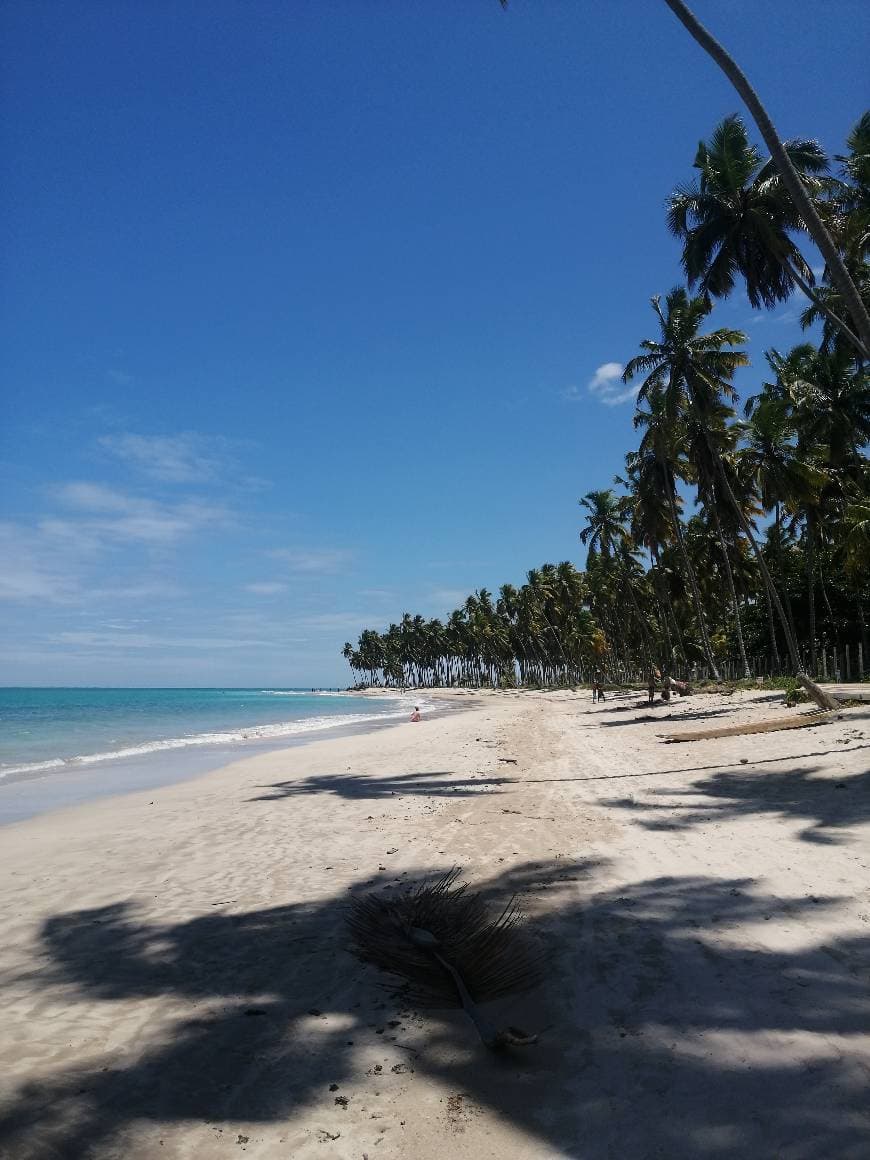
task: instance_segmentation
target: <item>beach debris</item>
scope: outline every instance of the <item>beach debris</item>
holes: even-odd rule
[[[514,1027],[498,1030],[481,1014],[478,1004],[512,993],[529,990],[541,979],[542,955],[519,931],[523,918],[515,899],[511,899],[498,915],[491,914],[480,895],[469,890],[468,884],[460,881],[461,868],[456,867],[434,879],[414,886],[368,894],[353,900],[348,921],[353,939],[352,948],[359,958],[405,980],[409,987],[402,995],[427,1007],[462,1007],[486,1047],[493,1049],[532,1044],[538,1038]]]
[[[784,717],[757,722],[710,728],[692,732],[665,734],[660,736],[665,743],[685,742],[731,736],[737,736],[785,730],[813,727],[829,723],[841,717],[839,712],[813,710],[795,717]]]

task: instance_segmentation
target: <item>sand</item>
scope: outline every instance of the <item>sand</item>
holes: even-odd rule
[[[454,695],[469,711],[243,760],[198,780],[63,810],[0,829],[0,981],[2,992],[0,1155],[18,1160],[78,1158],[384,1158],[746,1158],[867,1160],[870,1138],[870,705],[815,728],[666,745],[658,735],[671,730],[783,715],[781,700],[762,694],[700,696],[649,711],[635,695],[592,706],[588,693]],[[520,892],[531,933],[547,949],[547,977],[535,993],[488,1006],[493,1019],[540,1032],[539,1044],[497,1057],[481,1050],[461,1012],[410,1011],[346,950],[345,911],[351,895],[455,865],[496,900]]]

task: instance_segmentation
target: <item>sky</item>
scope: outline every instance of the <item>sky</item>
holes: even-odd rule
[[[0,684],[309,686],[347,683],[342,643],[408,612],[444,616],[474,589],[522,582],[528,568],[567,559],[581,565],[579,496],[610,484],[636,438],[620,369],[655,330],[649,299],[680,281],[679,248],[664,226],[664,202],[676,184],[690,179],[696,145],[740,100],[660,1],[514,0],[505,13],[495,0],[263,0],[194,2],[7,0],[0,11],[2,272],[0,286]],[[866,65],[870,12],[864,0],[695,0],[695,11],[739,58],[785,136],[813,137],[835,153],[870,97]],[[715,309],[714,322],[746,329],[753,364],[738,381],[742,395],[761,384],[764,349],[799,342],[797,301],[760,315],[738,293]]]

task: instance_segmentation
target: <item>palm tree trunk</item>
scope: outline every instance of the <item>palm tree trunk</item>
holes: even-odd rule
[[[645,619],[642,614],[637,597],[631,582],[631,577],[626,567],[624,570],[624,586],[628,591],[638,622],[641,631],[641,635],[644,654],[646,664],[645,667],[650,668],[652,664],[649,640],[649,634]]]
[[[776,550],[777,569],[779,574],[779,579],[782,590],[788,620],[792,633],[796,635],[792,604],[787,585],[782,554],[781,529],[781,504],[777,502],[775,508]],[[777,653],[777,662],[779,665],[779,658]]]
[[[863,358],[867,358],[868,354],[860,340],[849,328],[824,302],[803,279],[795,268],[782,255],[777,255],[777,258],[790,277],[794,281],[804,294],[825,316],[857,350]]]
[[[651,547],[650,552],[652,563],[652,570],[653,586],[656,594],[664,644],[665,654],[661,665],[662,679],[663,699],[668,699],[670,694],[669,678],[673,661],[673,647],[668,619],[668,611],[662,588],[658,557],[655,547]]]
[[[781,672],[782,666],[777,643],[775,619],[773,606],[768,588],[762,583],[762,588],[765,600],[768,624],[768,629],[771,640],[773,654],[773,658],[778,673]]]
[[[741,663],[743,668],[744,679],[750,679],[752,674],[748,664],[745,648],[739,606],[734,582],[732,569],[714,496],[714,501],[712,507],[715,526],[724,563],[726,576],[735,619],[735,627]]]
[[[817,672],[816,641],[815,588],[814,532],[813,525],[813,517],[807,512],[806,529],[806,540],[805,557],[808,597],[810,670],[814,676]]]
[[[705,656],[715,679],[718,683],[721,678],[714,659],[699,588],[692,564],[689,559],[683,536],[675,499],[673,484],[667,476],[668,500],[680,554],[689,579],[694,605],[699,624]]]
[[[720,456],[715,451],[706,433],[706,427],[702,426],[711,458],[715,465],[723,487],[723,491],[731,504],[741,528],[751,546],[766,586],[778,615],[785,638],[790,658],[797,678],[820,708],[834,710],[840,707],[839,701],[819,687],[807,674],[801,661],[795,639],[789,627],[779,595],[774,585],[762,553],[753,533],[750,525],[731,487]],[[697,405],[693,390],[692,392],[693,402]]]
[[[797,210],[826,262],[830,278],[839,291],[860,337],[860,348],[865,358],[870,356],[870,316],[835,244],[818,214],[778,135],[770,117],[742,70],[724,48],[697,19],[682,0],[664,0],[667,5],[695,40],[708,54],[729,79],[750,111]]]
[[[674,629],[681,660],[686,670],[688,670],[689,664],[682,632],[676,617],[676,613],[670,595],[667,593],[668,607]]]

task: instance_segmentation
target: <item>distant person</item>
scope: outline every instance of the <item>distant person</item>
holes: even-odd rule
[[[410,718],[411,722],[417,722],[421,721],[421,713],[419,705],[415,705],[412,713]]]
[[[596,670],[593,677],[593,702],[606,700],[603,687],[603,676],[600,670]]]

